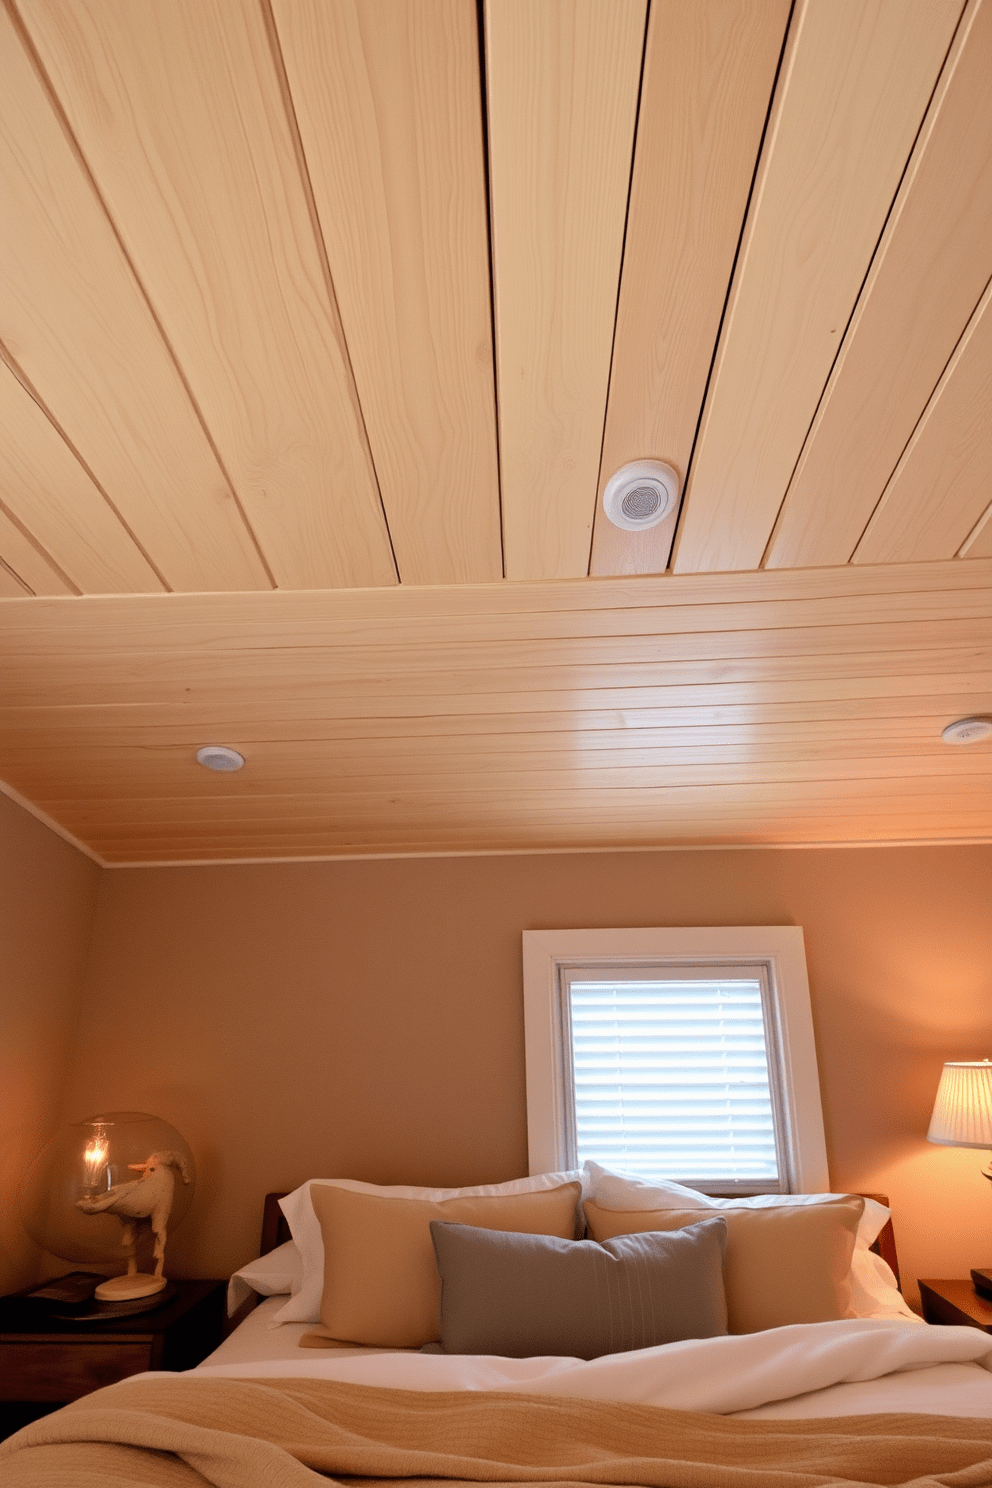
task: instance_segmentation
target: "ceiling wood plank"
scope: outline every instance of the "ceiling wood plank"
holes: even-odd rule
[[[853,555],[853,562],[882,563],[954,557],[992,500],[992,280],[941,379]]]
[[[391,797],[395,792],[418,792],[436,801],[484,792],[512,792],[515,799],[541,796],[552,800],[558,790],[592,798],[604,790],[673,788],[715,784],[740,785],[806,781],[812,788],[824,781],[906,781],[959,782],[966,791],[978,786],[992,790],[992,756],[944,748],[942,754],[870,757],[862,743],[862,753],[839,758],[781,754],[771,758],[698,758],[693,749],[648,761],[574,760],[566,765],[545,756],[541,762],[495,757],[432,762],[417,769],[379,765],[373,780],[358,760],[349,771],[338,760],[331,775],[317,747],[294,758],[286,751],[267,754],[255,751],[244,770],[220,783],[196,763],[191,750],[178,757],[132,760],[126,770],[98,758],[84,770],[74,768],[72,802],[91,805],[103,801],[240,799],[248,811],[263,800],[274,804],[302,795],[328,801]],[[40,760],[24,759],[9,780],[25,797],[43,799],[52,786]]]
[[[182,836],[208,830],[217,838],[246,826],[265,831],[365,829],[433,826],[435,832],[460,819],[465,828],[482,836],[502,828],[494,793],[482,789],[439,797],[428,792],[396,791],[337,798],[306,795],[248,801],[234,798],[81,802],[57,798],[38,801],[40,808],[86,842],[95,827],[101,836],[122,827],[150,833],[177,828]],[[772,809],[799,806],[807,817],[869,801],[871,814],[899,817],[909,809],[962,811],[974,788],[922,778],[892,780],[887,788],[879,781],[821,781],[813,788],[808,780],[756,783],[744,786],[729,782],[709,785],[622,789],[538,791],[515,799],[519,823],[543,821],[552,826],[565,815],[579,822],[609,824],[611,818],[624,822],[643,814],[657,828],[672,820],[691,820],[723,808],[724,816],[754,816],[762,806]],[[992,825],[992,807],[987,802],[977,819]]]
[[[401,581],[408,584],[479,582],[502,578],[502,566],[485,172],[475,0],[397,6],[394,0],[273,0],[273,8]]]
[[[799,0],[794,16],[689,479],[672,565],[679,572],[758,567],[960,14],[960,0]]]
[[[276,581],[285,588],[395,583],[393,562],[340,327],[328,292],[289,124],[260,8],[247,0],[158,0],[152,7],[122,5],[113,0],[80,0],[69,9],[58,0],[23,0],[25,20],[128,251],[174,349]]]
[[[156,679],[165,685],[176,676],[206,686],[215,676],[265,687],[267,680],[297,684],[307,690],[372,685],[408,694],[421,690],[442,695],[450,690],[495,692],[505,678],[524,688],[582,685],[590,678],[621,686],[626,677],[641,678],[654,669],[779,658],[808,660],[812,670],[867,656],[897,659],[900,653],[936,650],[972,655],[976,647],[984,652],[992,635],[992,615],[980,620],[973,618],[909,619],[894,623],[779,626],[771,629],[719,629],[638,635],[511,639],[427,640],[413,648],[395,640],[378,645],[330,644],[287,649],[284,645],[203,649],[131,646],[121,637],[95,651],[89,645],[77,649],[70,635],[59,649],[11,651],[7,666],[8,685],[15,689],[20,676],[30,683],[44,668],[50,678],[85,669],[85,680],[95,686],[145,672],[153,655]]]
[[[304,653],[320,647],[361,647],[367,656],[376,647],[388,655],[443,646],[612,638],[617,647],[632,638],[744,631],[817,630],[825,626],[869,626],[992,619],[992,579],[989,585],[861,596],[852,612],[852,600],[840,596],[812,598],[799,605],[785,601],[581,610],[551,610],[543,613],[459,616],[456,642],[443,616],[418,615],[402,619],[402,635],[397,635],[397,617],[330,614],[319,603],[305,605],[224,615],[217,606],[194,615],[163,606],[156,615],[129,613],[126,618],[129,638],[149,656],[193,649],[200,653],[291,648]],[[10,637],[20,655],[39,657],[69,654],[82,658],[119,643],[121,617],[116,611],[99,614],[77,608],[72,626],[21,611],[26,623],[16,626],[8,613],[0,612],[0,631]]]
[[[239,733],[232,744],[246,754],[248,772],[237,777],[245,794],[278,794],[289,779],[319,788],[332,779],[336,785],[353,784],[374,773],[379,781],[489,779],[498,774],[509,780],[560,771],[566,781],[588,772],[592,784],[605,772],[661,770],[667,767],[736,768],[780,763],[791,769],[860,767],[876,771],[891,765],[895,773],[913,763],[935,773],[982,773],[992,770],[988,753],[947,748],[927,721],[896,720],[902,731],[891,733],[873,727],[870,747],[863,730],[849,724],[796,724],[775,730],[764,726],[747,739],[731,728],[679,728],[607,733],[589,740],[556,733],[529,735],[495,734],[466,750],[464,738],[442,734],[429,739],[389,738],[338,740],[329,730],[296,739],[258,739]],[[219,786],[205,770],[192,768],[200,736],[188,727],[180,742],[137,742],[133,732],[119,737],[119,744],[82,739],[73,746],[73,787],[80,796],[107,791],[112,777],[116,795],[161,795],[181,784],[181,795],[214,793]],[[56,756],[51,743],[25,743],[16,737],[4,746],[4,767],[20,781],[31,780],[49,792]]]
[[[18,598],[29,597],[32,593],[29,587],[22,582],[11,570],[7,568],[2,559],[0,559],[0,598]]]
[[[987,98],[992,67],[992,2],[972,0],[954,43],[887,227],[795,474],[768,559],[770,567],[844,563],[850,558],[907,443],[992,274],[992,112]],[[945,540],[932,553],[942,557],[949,545]]]
[[[682,733],[704,738],[717,734],[744,743],[764,737],[766,730],[793,730],[799,739],[813,737],[822,729],[863,737],[865,730],[886,743],[894,731],[911,730],[925,752],[947,722],[974,709],[975,694],[958,691],[933,696],[912,691],[903,695],[748,703],[690,702],[622,711],[589,709],[504,713],[495,721],[485,714],[434,717],[417,715],[372,721],[350,716],[328,718],[319,704],[289,708],[273,718],[266,709],[255,714],[248,704],[223,711],[210,705],[188,707],[177,724],[174,711],[166,704],[19,708],[6,710],[4,755],[51,748],[53,738],[65,741],[62,753],[75,748],[128,746],[144,751],[180,742],[195,748],[204,741],[226,739],[235,747],[259,740],[314,740],[359,746],[406,747],[413,741],[429,749],[451,747],[475,751],[490,741],[507,740],[509,750],[561,747],[570,739],[575,747],[626,746]]]
[[[641,634],[661,630],[738,628],[749,623],[747,611],[764,627],[909,618],[986,616],[992,587],[992,562],[988,558],[961,565],[960,561],[740,573],[419,588],[400,586],[380,590],[143,596],[139,598],[85,596],[73,602],[40,598],[28,605],[0,606],[0,632],[22,647],[34,636],[42,646],[47,633],[56,645],[113,642],[123,633],[144,646],[235,647],[278,644],[306,647],[308,638],[324,645],[328,639],[409,633],[411,646],[428,640],[432,621],[439,636],[451,637],[453,623],[466,639],[500,636],[525,638],[540,634]]]
[[[635,534],[616,527],[603,516],[602,497],[606,481],[621,466],[634,459],[660,458],[677,470],[681,481],[686,474],[790,10],[788,0],[695,0],[654,0],[650,13],[592,555],[592,574],[657,573],[667,569],[678,508],[657,526]]]
[[[38,548],[30,541],[4,508],[0,505],[0,558],[35,595],[70,595],[75,592],[72,586]]]
[[[0,364],[0,426],[3,430],[3,501],[82,593],[161,592],[164,586],[109,502],[39,406],[5,365]],[[53,592],[73,592],[70,588]]]
[[[492,229],[505,568],[508,579],[542,579],[582,575],[588,571],[621,259],[646,15],[646,0],[556,0],[487,0],[485,8]]]
[[[137,656],[88,668],[6,669],[6,707],[116,706],[164,702],[181,709],[211,699],[219,711],[228,710],[251,691],[257,708],[277,714],[293,701],[298,709],[309,696],[326,717],[362,716],[370,720],[402,716],[489,714],[543,711],[550,707],[630,709],[701,701],[746,702],[749,690],[764,700],[864,696],[874,685],[880,693],[904,693],[917,687],[931,695],[973,687],[986,697],[992,647],[977,641],[973,646],[821,657],[809,663],[801,656],[658,663],[624,667],[533,668],[526,673],[493,667],[487,677],[416,675],[387,688],[374,676],[336,680],[295,666],[262,666],[257,658],[237,668],[197,672],[158,660],[153,675]]]
[[[962,548],[960,556],[969,559],[992,558],[992,504]]]
[[[172,589],[246,590],[270,586],[251,537],[142,294],[102,208],[63,130],[7,11],[0,8],[0,88],[4,101],[0,151],[0,185],[3,220],[17,229],[0,233],[0,336],[7,353],[68,436]]]

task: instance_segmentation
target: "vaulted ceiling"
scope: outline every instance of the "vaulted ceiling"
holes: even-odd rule
[[[992,0],[484,0],[273,0],[2,0],[0,7],[0,422],[0,624],[5,668],[0,771],[9,788],[106,862],[768,842],[987,840],[992,836],[992,743],[949,749],[938,736],[953,717],[992,712]],[[671,517],[647,531],[622,532],[602,512],[605,481],[624,462],[652,456],[675,467],[681,488]],[[223,777],[195,765],[196,747],[214,742],[245,753],[246,769]]]

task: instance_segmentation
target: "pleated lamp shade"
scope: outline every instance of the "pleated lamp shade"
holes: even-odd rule
[[[927,1137],[930,1142],[946,1145],[992,1149],[992,1062],[987,1060],[980,1062],[945,1063],[943,1069]]]

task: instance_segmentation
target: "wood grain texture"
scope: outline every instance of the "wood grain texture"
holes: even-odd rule
[[[0,164],[3,220],[17,229],[0,233],[0,340],[53,414],[171,587],[178,589],[255,589],[269,582],[250,535],[131,270],[90,183],[70,145],[7,10],[0,10],[0,94],[3,98]]]
[[[954,557],[992,501],[992,287],[990,283],[904,452],[856,550],[852,561],[875,563]]]
[[[159,0],[150,7],[91,0],[67,8],[56,0],[25,0],[24,16],[63,106],[196,399],[278,585],[300,587],[387,584],[396,580],[389,545],[337,316],[328,294],[283,100],[260,8],[249,0]]]
[[[662,458],[685,478],[790,9],[786,0],[703,0],[688,6],[680,0],[656,0],[650,11],[644,70],[591,565],[592,574],[657,573],[667,568],[678,509],[656,527],[633,535],[612,525],[604,516],[601,497],[607,480],[622,465],[635,459]]]
[[[485,176],[476,10],[472,0],[396,5],[393,0],[273,0],[274,13],[401,580],[415,584],[487,581],[502,575]]]
[[[961,8],[957,0],[800,0],[796,7],[689,480],[672,566],[680,572],[758,567],[941,66]]]
[[[513,851],[717,841],[904,840],[988,835],[992,813],[992,750],[948,751],[938,740],[943,724],[977,708],[992,674],[992,562],[982,559],[829,571],[347,592],[19,600],[0,607],[6,666],[6,707],[0,773],[63,825],[113,861],[364,852]],[[195,749],[207,741],[241,747],[249,764],[235,776],[213,777],[195,765]]]
[[[33,591],[8,568],[0,558],[0,598],[15,598],[19,599],[31,595]]]
[[[854,551],[878,501],[992,273],[992,112],[988,105],[988,81],[992,73],[992,3],[972,0],[958,33],[842,349],[800,460],[769,556],[769,564],[790,566],[846,562]]]
[[[25,654],[58,654],[71,644],[74,654],[98,654],[124,636],[154,655],[158,650],[301,649],[332,643],[385,643],[417,652],[433,641],[525,640],[561,636],[617,636],[834,624],[988,617],[992,603],[992,562],[978,561],[965,565],[953,561],[804,571],[745,572],[725,574],[425,588],[218,595],[164,595],[137,600],[126,597],[86,597],[68,609],[62,600],[38,599],[33,605],[0,607],[0,637]]]
[[[284,787],[291,773],[294,794],[339,801],[391,799],[398,792],[414,793],[427,800],[470,797],[490,791],[554,800],[559,791],[590,801],[607,791],[718,785],[742,787],[804,781],[814,790],[823,781],[846,781],[859,790],[863,782],[907,782],[907,791],[919,790],[922,779],[933,788],[992,789],[992,761],[943,748],[943,754],[910,754],[876,759],[863,755],[807,757],[736,758],[721,751],[701,760],[691,751],[644,760],[589,761],[578,755],[566,768],[549,759],[529,763],[526,756],[505,763],[494,757],[485,772],[462,754],[428,767],[380,766],[373,784],[369,772],[358,761],[350,768],[340,763],[330,779],[321,745],[315,744],[294,760],[288,750],[253,749],[250,767],[229,784],[217,784],[205,770],[190,771],[193,750],[175,751],[171,759],[129,758],[126,779],[112,777],[99,757],[74,774],[72,802],[96,810],[100,802],[240,800],[247,815],[263,797],[276,812],[289,794]],[[42,799],[52,783],[43,760],[22,762],[18,790]],[[50,800],[45,810],[67,809],[63,799],[57,809]]]
[[[107,499],[42,410],[7,367],[0,364],[0,427],[3,431],[3,501],[81,593],[160,592],[164,586]]]
[[[580,576],[588,571],[620,268],[646,14],[645,0],[486,0],[490,175],[505,569],[513,580]]]
[[[0,558],[31,592],[37,595],[70,595],[77,592],[61,573],[47,559],[43,552],[29,540],[0,503]]]
[[[992,506],[981,519],[963,546],[959,556],[969,558],[987,558],[992,557]]]

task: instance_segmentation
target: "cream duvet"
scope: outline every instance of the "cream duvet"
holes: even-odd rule
[[[992,1486],[992,1340],[977,1329],[928,1327],[878,1319],[790,1326],[761,1333],[678,1343],[590,1361],[301,1350],[295,1356],[208,1364],[186,1374],[142,1375],[95,1393],[30,1426],[0,1447],[0,1483],[6,1488],[200,1488],[293,1488],[329,1478],[367,1481],[644,1484],[656,1488],[803,1488],[831,1484]]]

